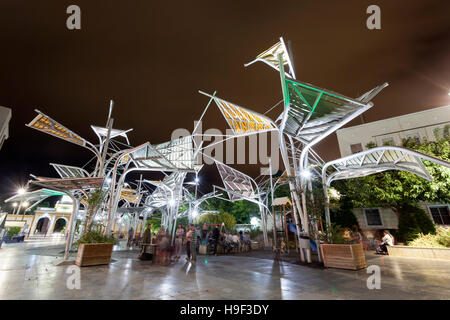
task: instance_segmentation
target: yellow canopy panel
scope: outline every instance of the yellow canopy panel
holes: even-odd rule
[[[264,116],[252,111],[218,98],[214,98],[217,105],[221,111],[227,122],[235,134],[243,134],[268,130],[275,130],[276,128],[272,120]]]
[[[35,110],[39,113],[27,126],[54,136],[73,143],[83,146],[86,144],[86,140],[82,138],[71,130],[60,124],[46,115],[37,110]]]

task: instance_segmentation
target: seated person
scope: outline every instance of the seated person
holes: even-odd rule
[[[383,234],[384,234],[382,241],[378,249],[377,248],[377,253],[382,254],[386,254],[388,253],[387,246],[392,246],[394,245],[394,241],[393,237],[388,230],[385,230]]]
[[[237,233],[235,233],[231,238],[233,246],[236,250],[239,250],[240,246],[240,239]]]

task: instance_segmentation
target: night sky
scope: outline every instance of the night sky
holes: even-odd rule
[[[0,195],[9,196],[33,174],[41,176],[57,176],[49,162],[80,166],[91,158],[91,153],[85,149],[24,126],[37,115],[33,110],[37,108],[92,142],[98,142],[89,125],[105,125],[110,98],[115,101],[114,127],[120,129],[135,128],[129,136],[132,144],[137,145],[145,142],[158,143],[169,140],[174,128],[192,129],[208,100],[197,91],[217,91],[217,96],[262,113],[281,99],[280,74],[261,62],[246,68],[242,66],[261,52],[277,42],[280,35],[292,44],[297,79],[353,97],[357,96],[386,81],[391,84],[373,100],[375,106],[363,116],[367,122],[449,104],[450,38],[450,1],[348,1],[202,1],[125,1],[1,0],[0,5],[0,105],[11,108],[10,136],[0,151]],[[66,7],[74,3],[81,7],[81,30],[71,31],[66,28]],[[381,30],[367,30],[366,25],[366,7],[374,3],[381,7]],[[336,138],[335,134],[321,143],[318,150],[327,161],[339,156]],[[204,127],[226,128],[226,124],[216,108],[209,111]],[[203,173],[205,183],[212,182],[214,169],[210,168]],[[254,176],[258,171],[254,165],[246,171]],[[268,115],[275,119],[281,109]],[[359,118],[350,124],[362,123]]]

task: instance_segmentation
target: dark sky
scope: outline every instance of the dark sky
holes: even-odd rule
[[[37,1],[1,0],[0,5],[0,105],[12,108],[13,116],[10,125],[10,136],[0,152],[0,193],[8,195],[28,180],[30,173],[43,176],[57,176],[48,162],[82,166],[92,155],[84,149],[24,126],[36,116],[33,110],[37,108],[91,141],[97,142],[89,124],[105,126],[109,99],[115,100],[115,127],[120,129],[135,128],[130,136],[133,146],[145,142],[158,143],[168,140],[174,128],[192,129],[194,120],[198,119],[208,99],[197,93],[199,89],[209,92],[217,90],[220,97],[262,113],[281,99],[279,73],[260,62],[245,69],[242,65],[278,41],[279,35],[291,41],[297,78],[352,97],[356,97],[386,80],[391,85],[374,99],[375,106],[364,115],[366,122],[449,104],[450,36],[450,1],[360,1],[214,1],[134,1],[90,0],[83,1],[43,0]],[[66,7],[71,4],[80,5],[82,13],[82,30],[70,32],[66,27]],[[366,7],[374,3],[381,7],[381,30],[367,30],[366,25]],[[322,142],[318,150],[327,161],[339,156],[335,135]],[[215,109],[206,120],[206,127],[226,128],[225,123]]]

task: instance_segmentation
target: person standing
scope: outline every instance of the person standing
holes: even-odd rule
[[[178,261],[180,257],[183,239],[184,230],[183,229],[181,224],[179,224],[175,234],[175,260]]]
[[[145,231],[144,232],[142,242],[142,250],[140,256],[139,254],[139,259],[147,259],[150,254],[152,254],[150,246],[151,242],[151,226],[152,225],[148,224]]]
[[[201,241],[201,236],[202,232],[200,228],[200,226],[197,226],[195,230],[195,236],[194,240],[195,244],[194,246],[195,250],[194,261],[196,260],[196,257],[199,252],[199,248]]]
[[[220,235],[220,232],[218,226],[215,226],[215,227],[213,231],[212,237],[214,245],[214,255],[217,255],[217,247]]]
[[[195,226],[191,225],[186,234],[186,260],[191,261],[191,247],[194,235],[194,227]]]
[[[127,246],[131,246],[133,242],[133,239],[134,231],[133,227],[131,227],[128,232],[128,237]]]

